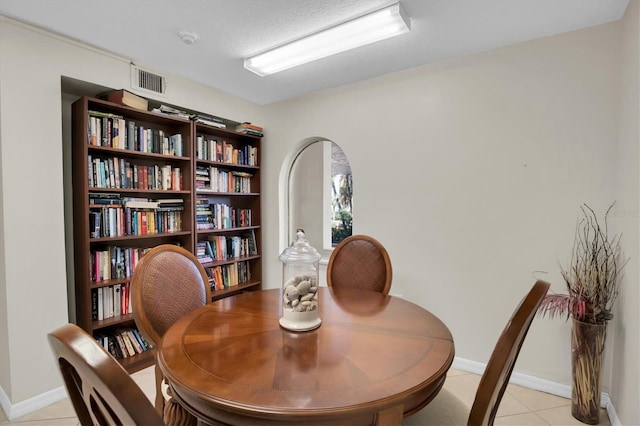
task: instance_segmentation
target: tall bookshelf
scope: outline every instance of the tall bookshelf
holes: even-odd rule
[[[253,290],[261,287],[261,249],[260,154],[261,138],[195,122],[194,172],[195,247],[196,253],[210,278],[213,300],[248,290]]]
[[[177,244],[197,255],[210,276],[212,301],[243,292],[261,289],[262,276],[261,255],[262,240],[261,221],[260,173],[261,138],[175,116],[141,110],[89,97],[82,97],[72,105],[73,151],[73,195],[76,323],[98,339],[125,329],[135,328],[135,322],[129,308],[124,306],[135,265],[147,250],[160,244]],[[130,373],[154,364],[153,353],[149,350],[132,356],[117,359]],[[105,294],[114,295],[111,304],[105,304]],[[217,254],[210,258],[202,257],[213,253],[214,246]],[[207,206],[208,213],[203,215],[203,205]],[[119,310],[115,300],[120,300]]]

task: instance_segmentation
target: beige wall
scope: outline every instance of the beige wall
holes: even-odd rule
[[[611,349],[608,365],[612,370],[608,386],[618,414],[623,424],[638,424],[640,417],[639,397],[640,357],[639,344],[640,340],[639,277],[638,263],[639,255],[638,244],[639,226],[639,152],[638,147],[640,140],[638,120],[640,113],[639,103],[640,99],[639,81],[640,73],[639,41],[640,3],[636,0],[631,0],[623,20],[621,47],[623,54],[620,79],[621,85],[620,131],[617,182],[617,214],[615,222],[615,231],[623,234],[624,248],[624,255],[632,259],[626,267],[614,318],[609,327],[609,341]]]
[[[510,313],[537,276],[552,281],[554,290],[564,291],[557,263],[568,260],[579,205],[585,201],[601,212],[617,195],[616,171],[623,156],[615,147],[621,130],[628,129],[620,148],[637,149],[637,111],[625,106],[630,124],[620,125],[620,73],[622,24],[618,22],[503,48],[306,96],[295,100],[259,107],[181,79],[173,79],[169,102],[239,120],[258,122],[266,127],[262,173],[264,264],[265,287],[278,287],[281,280],[280,195],[278,185],[284,160],[308,137],[326,138],[340,145],[351,162],[357,213],[353,232],[375,235],[388,249],[395,269],[392,291],[431,310],[448,323],[456,342],[456,356],[485,363]],[[14,404],[61,385],[44,337],[49,330],[67,321],[62,162],[61,135],[60,75],[111,87],[128,87],[128,62],[31,31],[0,18],[0,182],[4,183],[0,219],[5,268],[0,273],[0,307],[0,343],[7,343],[0,358],[0,385]],[[515,370],[559,383],[570,384],[569,325],[559,320],[535,319]],[[629,399],[637,396],[637,377],[618,382],[622,374],[617,366],[608,371],[603,384],[622,407],[618,414],[623,424],[637,424],[640,420]],[[618,336],[614,355],[628,363],[638,359],[638,348]],[[637,261],[628,282],[636,284],[636,294],[623,302],[622,318],[638,312]],[[49,207],[45,220],[37,209],[23,208],[35,198]],[[621,179],[638,178],[638,163],[628,163]],[[638,232],[625,234],[625,243],[637,248]],[[626,324],[614,323],[610,334],[620,335]],[[637,336],[637,325],[626,327]],[[637,28],[637,12],[631,26]]]
[[[323,160],[324,152],[324,144],[331,143],[319,141],[308,145],[296,159],[289,178],[291,187],[290,196],[291,217],[290,224],[290,241],[294,238],[296,229],[303,228],[310,245],[322,253],[323,243],[323,211],[328,208],[323,192],[323,183],[325,165]]]
[[[10,364],[8,347],[9,341],[8,331],[9,329],[8,316],[6,303],[7,297],[7,287],[5,274],[0,272],[0,383],[0,388],[10,388]],[[2,150],[3,142],[1,129],[3,125],[2,105],[1,100],[3,96],[2,90],[3,72],[3,62],[0,55],[0,194],[4,194],[2,166]],[[0,242],[3,242],[5,240],[4,233],[4,212],[2,196],[0,195]],[[5,257],[4,244],[0,243],[0,270],[5,271]],[[0,48],[3,42],[0,39]]]

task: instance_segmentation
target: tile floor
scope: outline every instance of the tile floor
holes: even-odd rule
[[[501,403],[495,423],[497,425],[553,425],[557,426],[574,425],[584,425],[572,417],[570,411],[570,400],[553,395],[528,389],[515,385],[509,385]],[[9,422],[4,414],[0,409],[0,425],[40,426],[78,426],[78,420],[69,399],[65,399],[35,412]],[[458,370],[450,369],[444,386],[461,399],[466,405],[471,406],[480,379],[478,375]],[[154,397],[154,371],[151,367],[133,374],[134,378],[152,402]],[[606,426],[610,425],[606,412],[603,408],[601,414],[601,425]]]

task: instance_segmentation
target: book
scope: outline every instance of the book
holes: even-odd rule
[[[96,321],[97,319],[98,321],[98,295],[97,291],[91,291],[92,312],[92,320]]]
[[[183,206],[185,200],[181,199],[160,199],[158,200],[157,201],[158,207],[179,207]]]
[[[90,238],[100,238],[101,234],[101,225],[102,221],[101,212],[97,211],[90,211],[89,214]]]
[[[241,132],[245,131],[246,130],[252,130],[258,132],[263,132],[263,127],[255,125],[249,122],[243,122],[245,123],[241,123],[236,126],[236,131]]]
[[[117,331],[118,335],[122,340],[124,345],[124,347],[127,352],[129,356],[135,356],[136,352],[126,330],[122,329]]]
[[[99,320],[103,320],[104,318],[104,304],[103,289],[102,287],[97,289],[97,298],[98,314],[97,319]]]
[[[161,104],[159,108],[155,108],[151,111],[164,114],[174,116],[185,119],[190,119],[190,114],[185,111],[167,105]]]
[[[191,118],[195,121],[203,124],[220,128],[226,128],[224,121],[216,117],[200,114],[194,114]]]
[[[121,334],[116,333],[111,336],[116,340],[116,342],[117,346],[122,356],[122,358],[128,358],[130,355],[125,343]]]
[[[265,135],[261,132],[260,132],[250,129],[246,129],[239,132],[244,133],[248,135],[259,137],[263,137]]]
[[[122,285],[118,284],[114,286],[113,308],[114,313],[114,317],[118,317],[122,315],[121,306],[121,286]]]
[[[150,201],[135,200],[131,200],[129,201],[125,201],[125,207],[126,207],[134,209],[155,209],[159,207],[157,201],[153,201],[149,200]]]
[[[238,132],[260,137],[263,137],[263,128],[260,126],[258,126],[248,122],[244,122],[237,125],[235,130]]]
[[[124,332],[126,333],[136,353],[141,353],[145,350],[140,343],[134,334],[132,329],[126,329]]]
[[[135,328],[132,329],[132,330],[135,336],[138,340],[141,346],[145,351],[149,349],[150,347],[149,343],[146,341],[139,331]]]
[[[116,358],[124,358],[124,356],[121,351],[119,346],[116,341],[116,340],[113,335],[108,335],[104,337],[107,339],[108,349],[109,353]]]
[[[146,111],[148,108],[148,101],[144,98],[134,94],[126,90],[122,89],[120,90],[115,90],[102,93],[96,96],[100,99],[103,99],[115,103]]]

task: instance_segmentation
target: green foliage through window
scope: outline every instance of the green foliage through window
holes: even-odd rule
[[[331,228],[332,236],[332,245],[336,245],[344,239],[352,235],[352,174],[332,175],[332,224]]]

